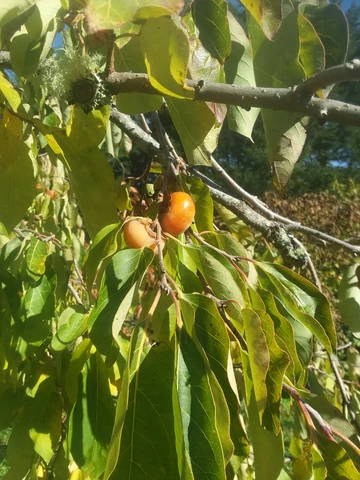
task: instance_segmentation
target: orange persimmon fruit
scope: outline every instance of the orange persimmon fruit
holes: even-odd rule
[[[195,205],[191,196],[185,192],[180,191],[171,193],[164,211],[160,216],[160,223],[163,231],[175,236],[177,236],[189,228],[193,221],[195,216]]]
[[[151,225],[153,221],[149,218],[135,218],[127,221],[123,228],[124,238],[126,245],[130,248],[142,248],[146,247],[150,248],[154,250],[157,246],[156,237],[156,233],[151,229]],[[163,249],[163,240],[161,240],[161,245]]]

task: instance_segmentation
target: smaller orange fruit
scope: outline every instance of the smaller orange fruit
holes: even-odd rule
[[[130,220],[126,222],[123,229],[125,242],[129,248],[142,248],[147,247],[152,249],[156,249],[156,234],[151,230],[150,226],[153,221],[149,218],[136,218]]]
[[[195,205],[191,196],[185,192],[173,192],[170,196],[168,208],[165,211],[160,217],[160,223],[163,230],[171,235],[176,236],[182,233],[189,228],[193,221],[195,216]]]

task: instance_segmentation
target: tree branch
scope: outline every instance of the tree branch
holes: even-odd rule
[[[308,95],[327,85],[345,81],[359,80],[360,70],[360,62],[357,58],[346,64],[324,70],[316,74],[299,85],[286,88],[242,87],[231,84],[207,82],[202,79],[196,80],[187,80],[186,84],[194,89],[194,100],[240,106],[246,109],[253,107],[288,111],[296,113],[300,116],[311,116],[323,121],[325,120],[352,125],[360,125],[360,106],[334,100],[317,98],[313,96],[310,99]],[[151,84],[147,74],[143,73],[121,72],[113,72],[104,77],[104,84],[113,95],[126,92],[135,92],[162,95]],[[9,64],[10,60],[9,52],[0,51],[0,66]],[[83,98],[81,103],[87,102]],[[76,102],[76,96],[73,100]]]
[[[113,107],[110,116],[110,120],[129,136],[130,138],[134,139],[139,143],[140,147],[146,151],[155,152],[159,153],[160,147],[159,143],[148,133],[139,126],[130,116],[123,113]]]
[[[267,108],[274,110],[284,110],[297,113],[301,116],[311,116],[319,119],[354,125],[360,125],[360,106],[353,105],[338,101],[314,97],[308,98],[307,84],[303,83],[299,87],[279,88],[247,87],[242,87],[230,84],[206,82],[202,80],[198,81],[188,80],[187,85],[194,88],[194,100],[240,106],[248,110],[252,107]],[[119,93],[130,92],[138,92],[152,94],[161,94],[151,85],[147,74],[126,72],[122,73],[114,72],[105,79],[105,84],[111,93],[115,95]],[[355,80],[353,70],[358,75],[357,61],[351,62],[357,67],[353,69],[343,66],[337,67],[336,73],[340,78],[339,69],[341,72],[341,80]],[[332,81],[335,76],[332,72],[328,73],[329,69],[318,74],[322,83],[324,78]],[[315,78],[314,82],[316,86],[319,80],[315,75],[309,81]],[[344,71],[349,72],[349,76],[345,78]],[[300,95],[303,90],[304,95]]]
[[[285,243],[290,248],[289,252],[294,252],[295,249],[297,261],[304,262],[305,259],[303,251],[298,244],[296,247],[293,237],[290,238],[287,232],[299,232],[307,234],[313,237],[346,249],[355,254],[360,254],[360,246],[351,244],[348,242],[337,238],[315,229],[303,225],[286,217],[280,215],[273,211],[257,198],[249,193],[234,181],[214,158],[210,156],[210,160],[214,169],[229,185],[232,189],[242,197],[243,201],[227,195],[228,199],[232,199],[235,203],[229,202],[235,210],[231,210],[247,223],[263,233],[267,238],[275,243],[277,238],[287,236]],[[160,147],[159,143],[150,135],[145,132],[131,117],[120,112],[113,108],[111,112],[110,119],[126,132],[133,140],[138,141],[144,146],[148,145],[148,148],[154,151],[159,151]],[[221,188],[212,180],[196,169],[192,168],[193,173],[204,181],[209,187],[211,192],[214,197],[221,194],[221,198],[225,199],[225,193],[221,192]],[[284,244],[282,240],[276,244],[278,247]],[[277,234],[273,234],[276,230]]]
[[[355,59],[342,65],[332,67],[317,73],[304,81],[296,87],[296,92],[302,94],[312,94],[328,86],[348,81],[360,81],[360,59]]]

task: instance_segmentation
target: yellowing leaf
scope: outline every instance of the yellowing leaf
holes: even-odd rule
[[[21,102],[20,96],[13,86],[4,76],[0,71],[0,98],[4,98],[8,103],[13,110],[16,112]]]
[[[194,93],[192,88],[186,87],[185,82],[188,66],[190,51],[188,36],[182,26],[169,17],[162,17],[149,19],[142,28],[141,39],[142,48],[144,53],[145,62],[150,82],[154,88],[167,95],[179,98],[192,98]]]
[[[109,29],[117,27],[129,22],[139,20],[180,13],[184,5],[184,0],[121,0],[121,3],[117,0],[108,0],[104,1],[94,0],[87,1],[86,14],[89,25],[93,30]]]
[[[241,2],[254,18],[261,27],[265,35],[270,39],[274,36],[280,26],[282,19],[282,0],[242,0]]]
[[[22,121],[5,110],[0,123],[0,221],[10,230],[21,220],[35,195],[33,166],[30,158],[28,149],[24,142],[23,135],[23,126]]]
[[[43,132],[46,132],[49,145],[55,153],[62,155],[69,168],[73,186],[90,236],[94,237],[97,232],[106,225],[115,223],[117,219],[116,212],[116,196],[114,176],[103,152],[99,150],[98,145],[105,134],[105,126],[108,119],[108,109],[96,110],[86,114],[78,107],[74,107],[70,121],[67,127],[67,135],[59,129],[45,129],[41,127]]]

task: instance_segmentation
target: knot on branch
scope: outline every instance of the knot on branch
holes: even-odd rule
[[[92,74],[87,77],[78,79],[72,84],[71,89],[69,102],[72,104],[80,104],[84,110],[88,112],[95,109],[98,109],[107,104],[111,103],[111,95],[106,88],[103,81],[99,75],[95,74]]]
[[[302,268],[306,266],[308,261],[308,256],[306,250],[297,244],[292,237],[281,224],[274,224],[268,231],[266,236],[268,240],[274,244],[280,250],[285,262],[289,265]]]

